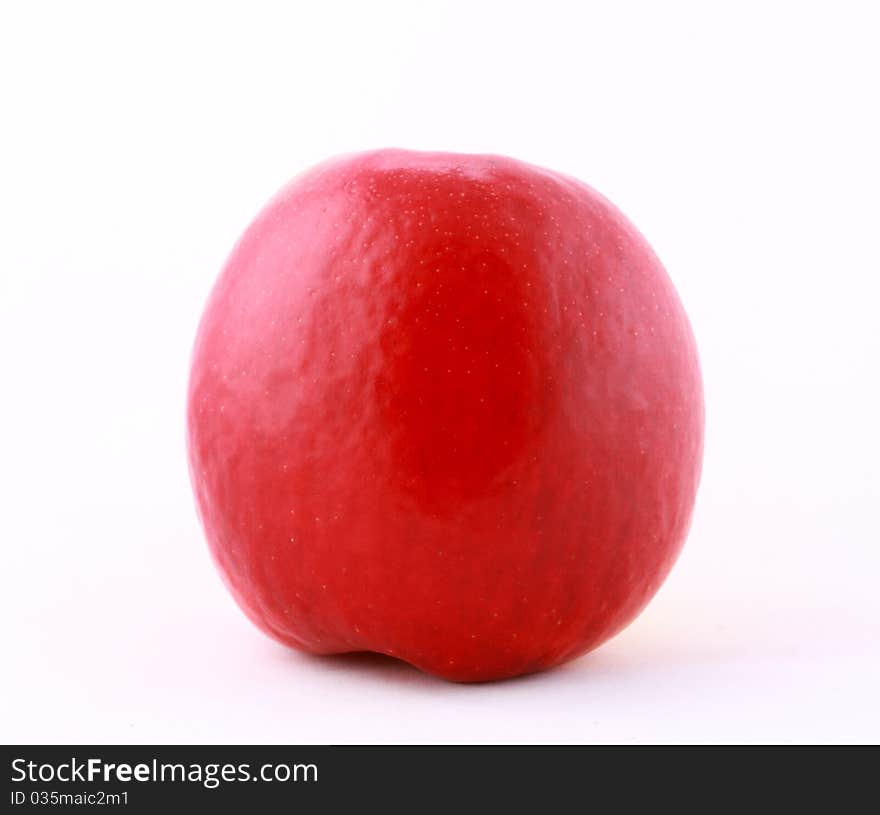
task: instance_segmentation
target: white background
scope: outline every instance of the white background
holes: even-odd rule
[[[880,735],[880,537],[878,480],[880,229],[877,11],[875,3],[540,3],[432,2],[376,3],[205,4],[4,3],[0,15],[0,529],[3,670],[0,691],[0,739],[9,742],[490,742],[876,741]],[[233,242],[266,199],[292,174],[334,153],[382,146],[504,153],[581,177],[613,199],[644,232],[666,264],[692,318],[703,361],[707,403],[706,460],[693,529],[682,558],[657,598],[631,628],[591,655],[547,674],[478,687],[446,684],[391,660],[370,657],[312,658],[286,650],[258,633],[235,607],[211,565],[193,509],[182,437],[188,355],[204,299]]]

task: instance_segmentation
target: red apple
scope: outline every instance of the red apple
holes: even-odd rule
[[[261,629],[287,645],[318,654],[368,650],[395,656],[431,674],[461,682],[497,679],[548,668],[596,647],[630,622],[659,588],[684,542],[697,487],[702,456],[703,402],[696,348],[686,315],[660,262],[639,232],[607,199],[572,178],[502,157],[384,150],[332,159],[294,180],[258,215],[232,252],[207,304],[195,342],[188,399],[188,444],[193,488],[211,551],[238,604]]]

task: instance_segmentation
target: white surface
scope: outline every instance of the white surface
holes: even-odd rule
[[[0,739],[11,742],[876,741],[880,735],[880,545],[878,460],[880,247],[877,9],[869,3],[628,4],[629,3],[324,3],[226,6],[7,3],[0,14],[0,364],[0,524],[4,669],[0,681]],[[314,659],[287,651],[260,635],[235,608],[212,568],[195,518],[186,471],[182,421],[189,349],[204,299],[231,245],[260,206],[291,174],[333,153],[379,146],[505,153],[579,176],[608,195],[639,225],[666,264],[692,317],[704,364],[708,421],[704,478],[690,541],[668,584],[636,624],[594,654],[547,674],[494,685],[456,687],[379,658]]]

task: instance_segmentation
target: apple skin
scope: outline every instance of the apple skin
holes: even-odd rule
[[[662,265],[640,233],[607,199],[572,178],[499,156],[382,150],[332,159],[293,180],[266,206],[236,245],[210,297],[199,328],[192,359],[187,421],[190,472],[199,512],[211,551],[236,601],[259,628],[287,645],[317,654],[372,650],[405,660],[425,672],[454,681],[494,680],[549,668],[594,648],[631,622],[663,582],[686,537],[701,469],[703,426],[702,389],[696,347],[686,315]]]

